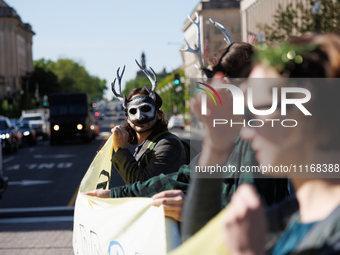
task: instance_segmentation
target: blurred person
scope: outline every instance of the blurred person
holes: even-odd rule
[[[277,255],[286,254],[340,254],[340,180],[336,178],[322,178],[308,175],[303,178],[297,178],[292,173],[288,173],[292,180],[296,192],[296,196],[266,210],[263,205],[255,188],[248,184],[241,185],[233,196],[230,205],[225,212],[224,239],[231,254],[273,254]],[[297,107],[288,108],[285,118],[298,120],[298,125],[292,129],[274,128],[267,124],[257,128],[243,127],[241,131],[241,138],[250,140],[260,164],[275,166],[325,164],[339,167],[340,149],[340,138],[339,134],[340,124],[338,117],[340,107],[338,97],[340,90],[339,84],[328,84],[324,83],[320,87],[313,83],[307,89],[311,91],[312,99],[304,105],[313,113],[313,118],[306,118]],[[340,37],[332,34],[325,34],[295,40],[281,48],[269,49],[258,53],[258,63],[251,71],[250,78],[308,78],[340,78]],[[234,139],[237,134],[235,130],[221,126],[213,130],[208,128],[208,136],[203,147],[199,161],[199,165],[209,165],[220,164],[228,160]],[[253,105],[256,110],[262,107],[267,108],[272,103],[271,89],[278,83],[268,86],[261,86],[257,88],[257,92],[262,97],[254,97]],[[232,100],[227,90],[219,90],[219,94],[225,99],[224,118],[235,118],[230,110],[226,111],[229,106],[232,110]],[[189,203],[186,203],[184,213],[184,234],[190,233],[193,223],[185,220],[194,216]],[[210,203],[207,199],[201,202],[202,207],[196,206],[195,210],[219,210],[221,203]],[[222,113],[214,109],[204,118],[205,123]],[[299,52],[299,59],[285,61],[284,55]],[[277,110],[270,115],[270,119],[279,119],[281,111]],[[261,116],[255,115],[255,119],[262,119],[269,116]],[[214,189],[215,182],[205,187]],[[212,109],[212,102],[208,101],[207,108]],[[210,196],[218,197],[220,192],[216,192]],[[196,101],[196,112],[200,103]],[[194,191],[192,197],[199,197]]]

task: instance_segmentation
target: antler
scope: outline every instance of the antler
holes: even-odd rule
[[[152,78],[152,77],[148,70],[144,69],[138,62],[136,59],[135,61],[141,70],[143,71],[150,81],[152,85],[152,92],[155,92],[156,91],[158,79],[156,73],[154,71],[151,67],[149,67],[153,74],[154,78]]]
[[[233,42],[233,41],[230,35],[227,30],[226,30],[224,26],[217,22],[215,22],[210,18],[209,17],[210,22],[214,24],[214,25],[227,37],[223,39],[229,44]]]
[[[125,69],[125,64],[124,67],[122,71],[121,75],[119,75],[119,69],[121,68],[118,68],[117,73],[118,82],[119,86],[119,94],[116,92],[115,87],[116,77],[114,80],[111,84],[112,90],[112,91],[117,98],[122,102],[124,103],[124,99],[121,94],[121,80],[123,76]]]
[[[200,22],[199,17],[197,12],[195,12],[196,17],[197,21],[198,22],[194,22],[188,14],[188,18],[191,22],[197,26],[198,32],[198,45],[196,50],[192,49],[189,45],[185,37],[183,37],[183,39],[185,42],[188,48],[186,50],[182,49],[179,50],[185,52],[190,52],[196,55],[197,55],[200,67],[199,68],[202,69],[204,68],[204,65],[202,59],[201,50],[200,33]],[[197,66],[196,67],[198,68]]]

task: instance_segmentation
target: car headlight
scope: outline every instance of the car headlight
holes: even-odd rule
[[[25,136],[27,136],[31,133],[28,131],[24,131],[23,134]]]
[[[9,139],[10,135],[9,133],[6,133],[5,138],[8,139]]]
[[[1,139],[5,139],[6,135],[5,137],[5,134],[2,134],[1,136],[0,134],[1,138]]]
[[[53,128],[56,132],[57,131],[60,129],[59,125],[54,125]]]
[[[91,130],[94,130],[95,129],[94,125],[92,125],[90,126]]]
[[[78,130],[82,130],[83,126],[82,124],[78,124],[77,127]]]

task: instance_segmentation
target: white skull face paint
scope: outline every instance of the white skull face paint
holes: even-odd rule
[[[155,102],[151,97],[147,96],[137,96],[132,98],[132,100],[128,102],[126,107],[129,119],[134,125],[138,125],[146,123],[151,121],[155,119],[156,113],[156,109]]]

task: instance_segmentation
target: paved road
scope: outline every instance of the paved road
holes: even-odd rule
[[[37,146],[23,148],[16,154],[4,155],[4,167],[5,173],[10,179],[10,184],[0,201],[0,255],[23,254],[27,255],[32,254],[56,255],[65,254],[73,254],[72,241],[73,219],[73,207],[77,192],[78,185],[96,153],[104,143],[113,124],[123,124],[110,119],[101,121],[101,135],[89,144],[70,142],[63,145],[50,146],[48,141],[39,141]],[[190,135],[187,130],[173,129],[172,132],[183,139],[191,139],[193,144],[200,147],[202,134],[196,132]],[[118,174],[113,171],[112,176],[113,186],[121,186],[123,182]]]

